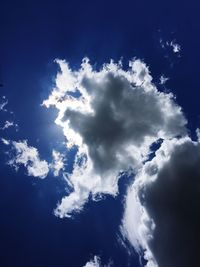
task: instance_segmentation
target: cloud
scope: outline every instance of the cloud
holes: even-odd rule
[[[94,259],[89,261],[90,262],[88,262],[82,267],[100,267],[100,258],[98,256],[94,256]]]
[[[174,53],[179,53],[181,50],[181,46],[173,40],[174,41],[171,41],[169,45],[172,47]]]
[[[2,143],[5,145],[9,145],[10,144],[10,140],[4,139],[6,138],[1,138]]]
[[[0,104],[0,111],[8,112],[6,111],[9,111],[5,108],[8,103],[8,101],[4,95],[2,98],[2,102]]]
[[[104,265],[101,264],[101,261],[99,256],[94,256],[94,259],[93,259],[86,263],[83,267],[110,267],[112,266],[112,262],[111,260],[108,264]]]
[[[200,148],[200,143],[192,141],[189,137],[179,139],[167,140],[164,141],[153,160],[146,162],[141,170],[137,175],[135,181],[132,186],[128,191],[123,222],[122,233],[128,238],[131,243],[140,254],[141,249],[145,251],[145,257],[149,262],[147,266],[171,267],[184,266],[182,267],[194,266],[198,266],[199,262],[198,258],[200,238],[199,230],[200,222]]]
[[[15,124],[14,122],[6,120],[3,127],[0,127],[0,130],[4,130],[9,128],[10,127],[16,127],[17,130],[18,124]]]
[[[161,75],[160,80],[160,84],[162,85],[166,83],[169,79],[170,78],[163,76],[165,75]]]
[[[21,164],[22,165],[27,169],[27,175],[37,177],[41,178],[45,178],[49,172],[49,168],[48,163],[44,160],[40,160],[39,152],[38,151],[35,147],[29,146],[28,145],[26,140],[20,141],[19,142],[6,140],[7,139],[1,139],[4,144],[7,145],[11,145],[14,155],[10,153],[11,157],[13,157],[9,160],[8,164],[12,166],[17,170]]]
[[[47,100],[43,101],[43,105],[47,107],[53,106],[57,108],[58,114],[55,123],[62,127],[68,149],[76,146],[78,149],[74,164],[73,172],[68,175],[71,184],[73,188],[73,192],[62,199],[55,212],[56,215],[62,217],[69,217],[75,211],[80,211],[90,195],[94,198],[98,194],[110,194],[114,196],[118,193],[118,182],[121,171],[139,168],[148,157],[150,145],[160,138],[170,138],[179,135],[186,135],[186,121],[180,107],[175,103],[173,95],[159,92],[153,83],[148,67],[141,61],[135,59],[129,62],[129,70],[123,70],[122,62],[116,63],[112,61],[108,64],[104,64],[102,68],[98,70],[93,69],[87,58],[82,61],[80,70],[71,70],[68,64],[62,60],[56,60],[61,70],[56,77],[55,86]]]
[[[53,171],[54,176],[59,176],[60,171],[64,169],[65,166],[64,161],[64,155],[58,151],[54,150],[52,152],[52,158],[53,158],[52,162],[49,166]]]
[[[172,49],[173,53],[178,54],[180,54],[181,48],[181,46],[175,41],[177,40],[167,41],[165,42],[161,37],[160,42],[161,46],[163,49],[167,49],[165,48],[170,47]]]

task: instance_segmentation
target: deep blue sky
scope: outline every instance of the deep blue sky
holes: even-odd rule
[[[62,141],[62,132],[53,123],[56,114],[52,111],[46,110],[40,106],[42,100],[46,98],[50,91],[58,68],[52,61],[56,58],[67,59],[73,68],[78,67],[82,58],[87,55],[94,64],[100,65],[111,58],[118,60],[123,56],[125,64],[128,60],[136,56],[144,60],[150,67],[155,84],[159,82],[160,75],[164,74],[170,78],[165,88],[159,88],[170,90],[176,94],[178,103],[182,106],[189,121],[189,127],[193,133],[200,124],[199,91],[200,63],[200,21],[199,16],[200,4],[196,1],[134,1],[97,1],[5,1],[1,3],[0,26],[0,81],[4,86],[1,90],[0,95],[6,95],[9,101],[9,106],[14,112],[14,117],[19,126],[19,133],[12,130],[1,133],[1,137],[16,139],[28,138],[31,144],[37,146],[38,138],[41,155],[48,157],[57,141]],[[77,215],[74,220],[59,219],[52,215],[53,208],[64,193],[62,181],[53,177],[49,177],[43,181],[24,176],[23,170],[16,173],[5,165],[5,158],[4,153],[0,153],[0,209],[1,213],[0,226],[0,266],[30,267],[57,266],[81,267],[95,254],[101,255],[104,263],[112,258],[116,267],[131,266],[137,267],[138,261],[136,256],[129,258],[124,248],[119,245],[117,238],[123,207],[122,203],[123,195],[116,200],[109,198],[101,202],[88,204],[85,211],[81,215]],[[180,58],[168,49],[162,49],[159,41],[161,37],[165,42],[175,40],[181,45]],[[126,189],[122,185],[121,193]],[[2,114],[0,119],[5,119]]]

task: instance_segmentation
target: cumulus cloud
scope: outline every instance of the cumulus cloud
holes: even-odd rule
[[[192,141],[189,137],[179,139],[165,140],[152,160],[145,163],[143,167],[136,177],[135,181],[132,186],[128,191],[123,222],[122,233],[128,238],[131,243],[140,254],[141,249],[145,251],[145,257],[148,261],[147,266],[172,267],[182,266],[186,267],[199,265],[198,257],[200,238],[199,232],[200,220],[200,161],[200,143]]]
[[[76,146],[78,149],[74,164],[73,172],[68,175],[71,184],[73,188],[73,192],[69,195],[63,198],[56,209],[55,214],[61,217],[70,217],[73,211],[80,211],[90,195],[95,198],[96,194],[106,193],[115,196],[118,192],[118,182],[121,171],[140,168],[142,164],[148,157],[150,145],[160,138],[170,138],[180,135],[186,135],[186,120],[183,115],[181,108],[175,103],[173,95],[159,92],[153,83],[148,67],[141,61],[135,59],[129,62],[129,70],[124,70],[121,62],[115,63],[112,61],[108,64],[104,64],[100,70],[94,70],[86,57],[83,61],[79,70],[70,69],[69,64],[62,60],[56,60],[61,70],[56,77],[55,86],[47,100],[43,101],[43,105],[47,107],[53,106],[57,108],[58,114],[55,123],[62,127],[68,149]]]
[[[12,166],[17,170],[21,164],[22,165],[27,169],[27,174],[30,176],[45,178],[49,172],[49,168],[48,164],[45,160],[41,160],[39,154],[38,150],[34,147],[28,145],[26,140],[20,141],[19,142],[6,140],[7,139],[1,139],[4,144],[7,145],[11,145],[13,153],[10,153],[11,157],[13,157],[9,160],[8,164]]]

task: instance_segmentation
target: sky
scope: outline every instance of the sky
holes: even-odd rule
[[[0,60],[0,206],[1,213],[0,228],[0,265],[4,267],[22,266],[39,267],[65,266],[74,267],[157,267],[198,266],[198,257],[200,214],[200,199],[199,195],[200,179],[199,161],[200,157],[199,67],[200,57],[200,39],[198,35],[200,30],[198,1],[79,1],[5,1],[1,3]]]

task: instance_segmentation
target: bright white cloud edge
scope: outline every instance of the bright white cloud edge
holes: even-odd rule
[[[150,145],[160,138],[166,139],[171,138],[177,135],[186,135],[186,129],[185,127],[186,121],[179,106],[175,103],[173,95],[159,92],[153,83],[148,67],[140,60],[134,59],[129,62],[129,70],[124,70],[121,62],[104,64],[100,70],[94,70],[88,59],[86,57],[82,62],[80,69],[76,71],[71,70],[68,63],[63,60],[56,60],[61,70],[57,75],[55,82],[56,85],[47,99],[42,104],[48,108],[51,106],[57,107],[58,113],[55,123],[62,127],[64,135],[66,138],[66,144],[69,149],[75,144],[78,148],[78,152],[75,160],[73,173],[68,174],[68,179],[74,190],[73,192],[62,199],[54,213],[60,217],[70,217],[74,211],[80,211],[87,201],[90,194],[94,197],[98,194],[110,194],[114,196],[118,193],[118,181],[120,177],[119,172],[131,168],[137,170],[147,158],[150,151]],[[131,125],[131,131],[134,138],[126,137],[120,139],[124,147],[115,145],[113,167],[107,168],[103,168],[97,173],[95,166],[99,167],[95,157],[103,155],[106,158],[102,160],[102,164],[105,165],[109,154],[109,146],[106,151],[104,144],[107,137],[98,136],[101,140],[103,144],[98,148],[96,144],[87,143],[89,137],[84,134],[85,129],[84,123],[89,123],[90,131],[96,134],[95,129],[91,125],[92,118],[102,113],[95,107],[100,106],[106,101],[110,101],[109,104],[114,106],[108,106],[113,113],[111,123],[116,117],[116,121],[120,116],[124,116],[117,122],[119,127],[121,121]],[[115,103],[112,98],[114,94],[108,100],[109,93],[118,82],[120,84],[119,88],[122,92],[122,98]],[[80,92],[81,97],[73,97],[72,93]],[[95,156],[91,156],[91,151],[95,149],[100,151],[94,153]],[[135,130],[141,122],[143,129]],[[125,127],[125,137],[130,129]],[[121,109],[116,105],[121,101],[122,103]],[[107,127],[106,122],[102,127]]]
[[[125,204],[125,210],[122,222],[121,231],[124,238],[129,240],[129,241],[138,253],[142,256],[144,251],[144,258],[148,261],[146,266],[157,267],[158,265],[149,245],[151,240],[154,236],[154,230],[157,226],[154,222],[139,198],[139,194],[141,195],[142,190],[147,187],[153,183],[156,183],[158,175],[162,171],[162,167],[166,165],[170,160],[172,155],[175,151],[181,147],[187,148],[188,145],[192,145],[200,149],[199,141],[192,141],[190,137],[187,136],[179,139],[174,138],[170,140],[164,140],[160,148],[156,152],[155,157],[150,161],[146,162],[136,176],[132,186],[128,189]],[[188,159],[188,163],[194,161],[195,156],[194,154],[192,159]],[[199,129],[197,129],[197,136],[199,139]],[[169,260],[173,265],[173,259]],[[183,164],[186,159],[182,159]],[[159,250],[159,247],[156,249]]]
[[[102,266],[100,257],[95,255],[94,258],[87,262],[83,267],[111,267],[112,263],[112,261],[109,261],[111,262],[105,265],[103,265]]]
[[[98,256],[94,256],[94,259],[93,259],[86,263],[83,267],[100,267],[100,258]]]
[[[2,142],[6,145],[11,145],[12,150],[14,154],[10,152],[11,159],[8,162],[8,164],[16,169],[21,165],[23,165],[27,170],[28,177],[29,176],[37,177],[42,178],[42,179],[46,177],[49,171],[49,167],[47,162],[45,160],[41,160],[38,151],[35,147],[29,146],[28,147],[27,140],[17,141],[12,141],[1,138]]]

